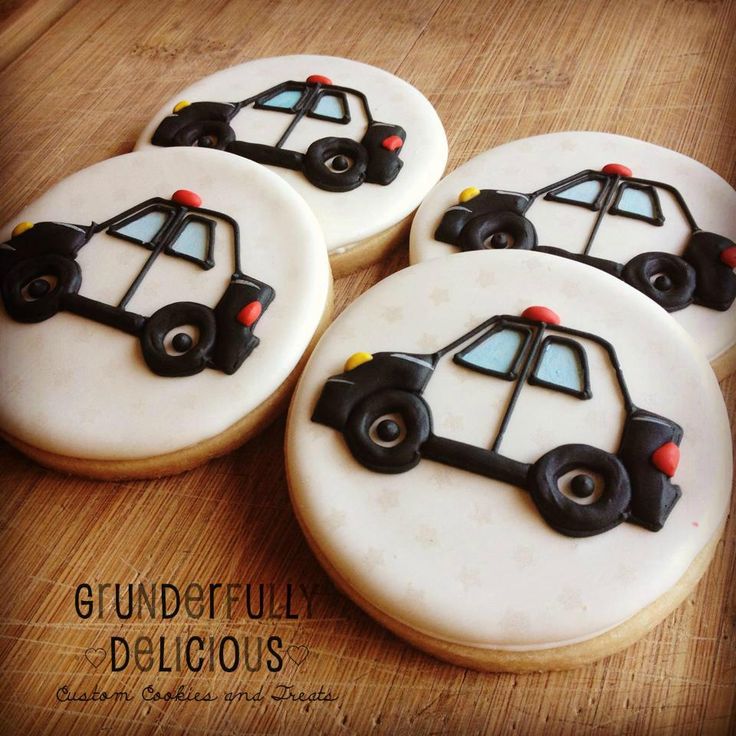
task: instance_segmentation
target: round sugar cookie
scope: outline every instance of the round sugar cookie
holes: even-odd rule
[[[308,206],[281,179],[258,165],[217,151],[195,150],[156,150],[128,154],[101,162],[61,181],[18,215],[0,234],[0,379],[4,388],[0,402],[0,432],[7,441],[43,464],[63,471],[103,478],[150,477],[182,471],[237,446],[261,428],[284,405],[313,341],[327,321],[331,308],[331,278],[321,230]]]
[[[605,656],[637,640],[690,593],[712,556],[728,510],[732,473],[731,440],[725,407],[713,372],[685,331],[652,301],[605,274],[570,261],[535,252],[486,254],[475,252],[425,262],[393,274],[360,297],[328,329],[312,355],[292,400],[287,427],[287,470],[294,509],[314,552],[341,589],[377,620],[408,641],[445,660],[481,669],[514,671],[569,668]]]
[[[444,255],[478,249],[489,251],[489,259],[502,249],[538,250],[583,263],[612,275],[640,291],[667,310],[694,337],[721,378],[736,368],[736,191],[718,175],[699,162],[671,150],[631,138],[599,132],[561,132],[514,141],[480,154],[448,175],[425,199],[414,221],[411,234],[411,263],[415,263]]]
[[[214,147],[268,166],[286,180],[311,206],[324,231],[333,271],[336,278],[379,259],[392,247],[407,237],[411,214],[443,173],[447,158],[447,142],[442,124],[430,102],[410,84],[381,69],[352,60],[328,56],[296,55],[253,60],[221,71],[192,84],[163,105],[140,136],[136,148],[180,146]]]

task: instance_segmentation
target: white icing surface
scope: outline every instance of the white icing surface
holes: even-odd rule
[[[443,640],[490,648],[537,649],[589,639],[629,619],[672,587],[719,528],[727,513],[732,474],[732,447],[725,406],[712,371],[687,334],[655,304],[617,280],[576,263],[534,252],[498,252],[491,258],[479,252],[432,260],[403,270],[382,281],[349,306],[325,334],[307,365],[292,403],[287,430],[287,454],[294,501],[301,519],[331,565],[364,597],[392,618]],[[562,316],[562,324],[601,336],[614,344],[634,404],[678,422],[683,427],[682,458],[674,479],[683,493],[661,532],[654,533],[627,522],[597,536],[575,540],[546,526],[529,495],[519,488],[425,459],[409,472],[392,475],[370,472],[352,457],[340,432],[309,420],[326,378],[342,372],[345,359],[356,351],[434,352],[495,314],[518,314],[534,303],[549,306]],[[563,442],[581,442],[616,450],[624,416],[610,363],[589,351],[592,400],[584,401],[539,387],[525,385],[500,450],[514,459],[531,460]],[[499,417],[499,401],[511,384],[458,366],[446,355],[423,393],[432,411],[436,432],[486,448]]]
[[[332,252],[380,233],[399,222],[414,210],[443,173],[447,158],[447,142],[442,124],[430,102],[411,85],[384,70],[352,60],[325,56],[297,55],[258,59],[220,71],[191,85],[163,105],[140,136],[136,149],[151,148],[150,139],[160,122],[180,100],[232,102],[245,99],[287,80],[303,81],[312,74],[326,75],[336,85],[357,89],[365,94],[374,120],[403,126],[407,138],[400,154],[404,164],[396,179],[387,186],[365,183],[353,191],[336,193],[322,190],[310,183],[302,173],[274,166],[268,167],[289,183],[311,206],[324,230],[328,249]],[[349,97],[351,121],[346,125],[304,117],[286,143],[286,148],[303,152],[313,140],[327,136],[345,137],[361,140],[366,128],[365,117],[357,99]],[[274,145],[293,118],[292,115],[266,110],[255,110],[250,106],[238,112],[231,124],[239,140]]]
[[[459,248],[434,240],[434,233],[446,209],[458,203],[458,194],[467,187],[499,189],[529,193],[585,169],[599,169],[611,161],[631,167],[634,176],[668,183],[680,190],[699,227],[736,240],[736,191],[722,178],[702,164],[677,152],[635,139],[598,132],[565,132],[538,136],[511,142],[476,156],[443,179],[424,200],[413,222],[410,244],[410,260],[414,263],[458,252]],[[620,216],[605,216],[590,255],[625,263],[638,253],[657,250],[681,255],[690,231],[670,194],[659,190],[665,222],[661,228]],[[547,201],[540,198],[529,209],[528,216],[535,226],[539,244],[564,248],[581,253],[596,214],[584,208]],[[671,315],[698,341],[710,360],[720,357],[736,344],[736,302],[728,311],[720,312],[693,304]],[[494,258],[498,251],[486,251],[488,258]]]
[[[39,448],[71,457],[103,459],[137,459],[174,451],[217,435],[267,400],[296,366],[317,328],[326,306],[330,277],[323,236],[311,211],[289,187],[263,167],[217,151],[176,149],[138,152],[106,160],[67,178],[40,197],[0,231],[0,242],[8,239],[15,222],[50,220],[86,225],[103,221],[153,196],[169,197],[176,189],[191,189],[202,197],[202,206],[228,214],[239,223],[242,272],[272,286],[277,294],[254,330],[261,342],[233,376],[208,368],[190,377],[161,377],[148,370],[137,338],[83,317],[62,312],[38,324],[21,324],[10,319],[4,309],[0,309],[0,378],[3,388],[0,404],[0,427],[13,436]],[[191,262],[161,254],[128,306],[146,317],[165,304],[187,300],[215,306],[233,272],[232,234],[224,222],[217,222],[214,249],[215,267],[206,272]],[[77,259],[82,269],[81,294],[116,305],[150,253],[148,249],[98,232],[80,251]]]

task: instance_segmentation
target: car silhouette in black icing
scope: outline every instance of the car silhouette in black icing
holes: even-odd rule
[[[172,113],[161,122],[152,137],[152,144],[160,146],[197,146],[219,149],[245,157],[259,163],[301,171],[312,184],[328,191],[343,192],[355,189],[365,182],[388,186],[396,177],[404,164],[398,156],[407,136],[402,126],[374,121],[366,96],[358,90],[332,84],[331,80],[321,75],[311,75],[304,82],[286,81],[238,102],[179,102]],[[344,137],[325,137],[313,141],[304,153],[285,148],[286,140],[305,117],[346,125],[351,121],[350,102],[359,105],[367,121],[367,130],[360,141]],[[238,140],[230,123],[239,112],[251,105],[255,108],[291,115],[291,120],[274,146]]]
[[[718,311],[727,311],[736,297],[736,245],[727,237],[700,229],[680,192],[669,184],[634,177],[630,169],[622,164],[608,164],[599,171],[585,170],[530,193],[468,187],[460,194],[459,203],[446,211],[435,233],[437,240],[469,250],[513,248],[540,251],[582,262],[620,278],[646,295],[670,312],[683,309],[693,302]],[[681,256],[665,252],[643,252],[624,264],[593,256],[590,252],[605,214],[633,218],[659,227],[665,223],[657,190],[663,190],[672,195],[690,228],[690,236]],[[535,228],[526,215],[535,200],[541,196],[550,201],[587,208],[597,213],[583,253],[574,253],[561,248],[539,245]]]
[[[237,222],[227,214],[200,207],[201,197],[188,190],[177,190],[170,199],[157,197],[149,199],[99,224],[81,225],[57,222],[22,223],[16,227],[10,240],[0,245],[0,289],[7,314],[16,321],[26,323],[42,322],[61,311],[71,312],[139,337],[145,362],[153,372],[162,376],[189,376],[210,367],[232,375],[260,342],[254,333],[255,326],[276,294],[270,286],[241,272],[239,230]],[[213,253],[217,222],[215,217],[232,229],[235,271],[216,307],[185,301],[168,304],[147,317],[128,310],[127,305],[159,256],[186,259],[205,271],[214,266]],[[112,305],[78,294],[82,281],[81,269],[76,259],[78,253],[94,235],[103,232],[149,249],[150,255],[118,304]],[[184,326],[195,327],[195,338],[186,332],[171,333]]]
[[[358,353],[348,359],[345,371],[326,380],[311,420],[341,431],[352,454],[365,468],[382,473],[403,473],[415,467],[423,457],[510,484],[528,491],[545,521],[558,532],[577,538],[602,533],[627,520],[654,532],[661,529],[682,493],[671,481],[679,462],[682,429],[673,421],[633,405],[613,346],[600,337],[559,325],[559,317],[547,307],[530,307],[520,316],[496,315],[431,355],[398,352]],[[583,400],[592,397],[585,346],[578,339],[590,340],[603,348],[616,375],[626,413],[620,444],[615,455],[587,444],[564,444],[545,453],[532,464],[517,461],[500,453],[501,442],[519,394],[526,384],[544,386]],[[490,450],[433,434],[432,412],[422,395],[440,361],[451,353],[457,365],[516,384]],[[561,476],[576,470],[566,494],[559,485]],[[597,491],[593,473],[602,478]]]

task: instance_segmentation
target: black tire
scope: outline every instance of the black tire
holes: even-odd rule
[[[363,465],[373,471],[385,473],[400,473],[412,469],[421,459],[420,449],[431,433],[431,422],[429,409],[423,400],[410,392],[397,390],[385,390],[371,395],[362,400],[350,413],[344,431],[345,439],[354,457]],[[404,426],[403,436],[392,446],[382,446],[371,438],[371,427],[384,415],[398,415]]]
[[[532,497],[545,521],[557,531],[569,536],[582,537],[598,534],[616,526],[627,518],[631,500],[631,488],[628,474],[622,463],[615,455],[588,445],[578,444],[561,445],[547,453],[534,464],[530,473],[530,489]],[[601,475],[605,484],[599,499],[587,505],[580,504],[563,494],[558,485],[559,477],[577,467],[584,467]]]
[[[347,138],[328,137],[314,141],[307,150],[304,159],[304,172],[308,180],[317,187],[330,191],[342,192],[355,189],[365,181],[368,159],[367,150],[358,142]],[[333,170],[328,163],[336,156],[343,156],[350,160],[350,166],[342,171]]]
[[[459,238],[459,245],[462,251],[468,251],[506,248],[510,249],[527,250],[533,249],[537,243],[537,236],[533,224],[525,217],[509,211],[502,211],[473,217],[463,229]],[[504,236],[508,243],[495,245],[490,242],[494,236]]]
[[[45,254],[20,261],[7,272],[2,281],[1,290],[7,312],[14,320],[25,323],[35,323],[43,321],[53,316],[62,309],[64,296],[78,292],[81,285],[81,269],[75,260],[56,254]],[[57,282],[44,295],[34,299],[28,295],[27,287],[31,283],[45,277],[52,277]]]
[[[182,127],[173,138],[173,144],[180,146],[196,146],[221,150],[225,150],[229,144],[235,140],[235,134],[232,128],[226,122],[206,120],[202,121],[194,121]]]
[[[693,301],[696,284],[696,273],[692,266],[682,258],[673,254],[658,252],[649,252],[638,255],[626,264],[622,273],[623,280],[649,297],[669,312],[677,311],[686,307]],[[668,288],[659,288],[659,275],[664,276],[669,282]]]
[[[207,366],[210,353],[214,346],[216,335],[216,322],[213,310],[203,305],[190,302],[178,302],[163,307],[155,312],[146,322],[140,337],[144,359],[151,370],[158,375],[171,377],[192,375],[200,372]],[[177,327],[186,325],[195,326],[199,332],[199,338],[184,353],[171,354],[166,350],[164,341],[167,334]]]

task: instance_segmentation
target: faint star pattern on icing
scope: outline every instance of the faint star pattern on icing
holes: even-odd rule
[[[578,590],[571,587],[564,587],[556,598],[563,608],[567,610],[588,610]]]
[[[464,590],[468,591],[479,586],[481,583],[480,575],[477,569],[466,566],[463,566],[458,577],[458,578]]]
[[[345,525],[346,519],[346,513],[340,509],[333,508],[327,515],[325,519],[327,527],[331,530],[334,530],[340,528]]]
[[[404,315],[403,307],[388,307],[384,308],[381,315],[383,320],[388,323],[396,323],[402,320]]]
[[[370,547],[363,556],[363,562],[371,568],[380,567],[385,566],[385,560],[383,551],[374,547]]]
[[[512,558],[520,569],[525,569],[534,563],[535,559],[535,551],[529,546],[523,545],[516,547],[512,554]]]
[[[490,270],[486,269],[481,269],[478,273],[476,277],[476,282],[480,287],[486,288],[495,284],[496,280],[495,276]]]
[[[377,504],[382,511],[387,512],[392,509],[398,507],[399,503],[399,492],[388,488],[383,488],[379,493],[376,500]]]
[[[418,529],[415,535],[415,539],[424,547],[429,548],[438,545],[437,531],[436,529],[428,525],[423,524]]]
[[[490,507],[476,502],[473,507],[473,511],[471,518],[477,525],[490,525],[493,521],[493,513]]]
[[[438,306],[442,304],[450,302],[450,294],[448,289],[439,287],[436,287],[430,294],[430,298],[434,305]]]
[[[418,346],[420,350],[427,353],[431,353],[435,352],[438,348],[438,342],[437,336],[424,332],[418,342]]]
[[[508,608],[500,620],[500,625],[504,632],[512,636],[521,636],[528,629],[529,623],[527,615],[520,611]]]
[[[445,414],[445,415],[442,421],[443,426],[444,426],[451,430],[462,430],[464,427],[464,420],[462,415],[454,413],[449,412]]]

